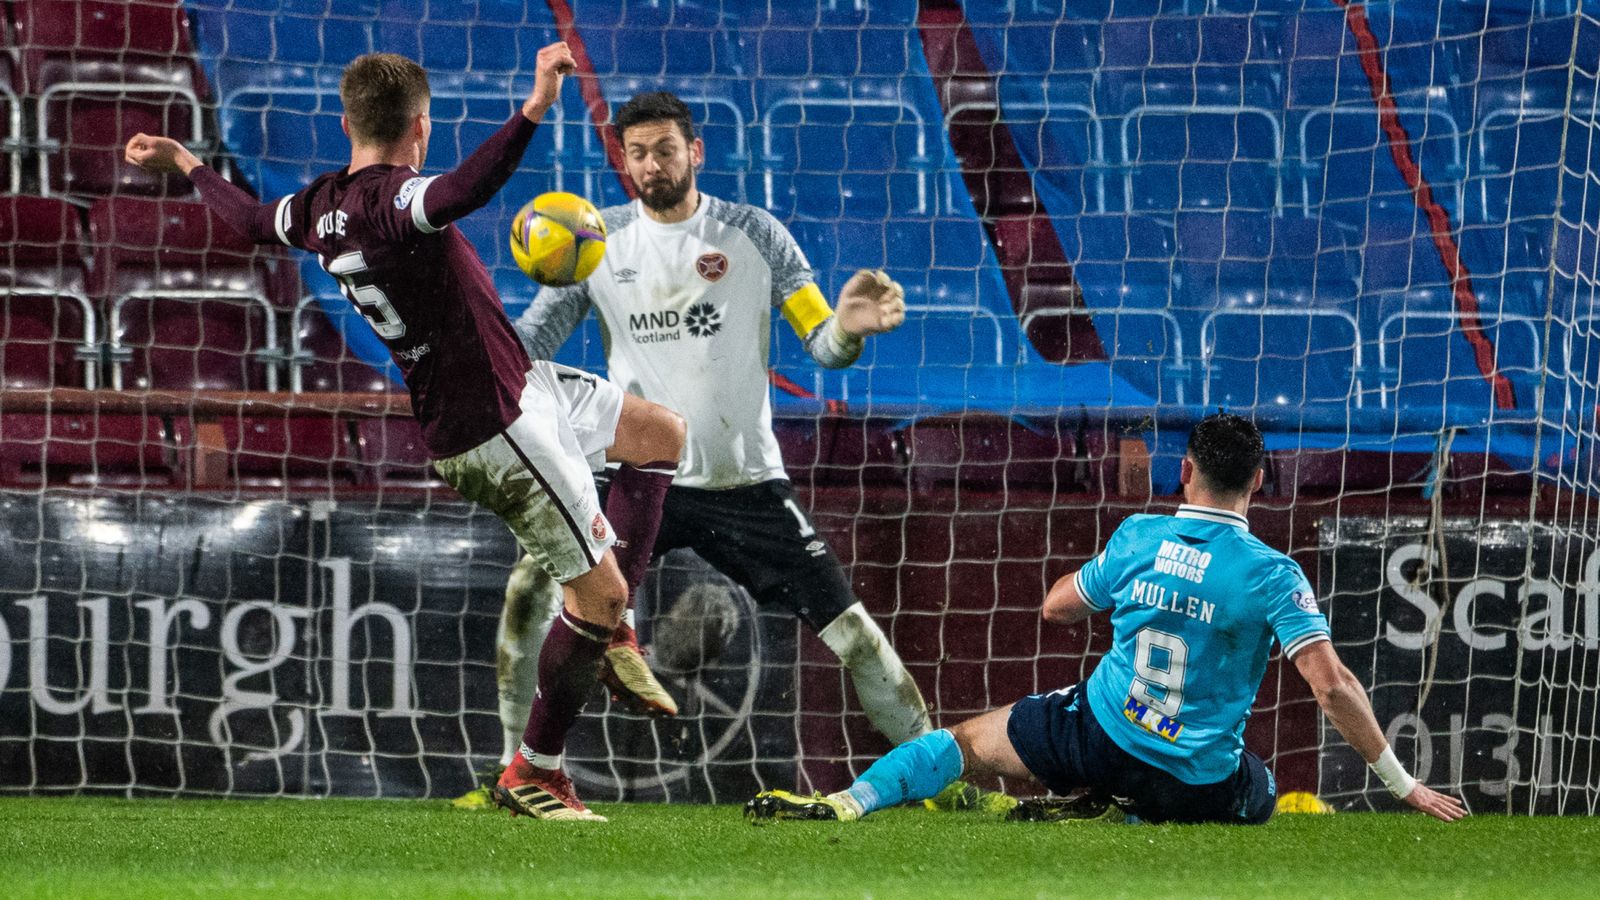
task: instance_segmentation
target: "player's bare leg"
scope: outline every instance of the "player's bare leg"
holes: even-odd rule
[[[629,604],[605,651],[600,678],[615,698],[627,704],[635,712],[655,716],[674,716],[679,710],[675,700],[658,681],[644,659],[634,626],[632,597],[647,572],[660,522],[662,501],[675,473],[685,440],[684,420],[669,409],[627,394],[618,422],[615,441],[607,452],[607,459],[623,464],[613,473],[605,510],[618,538],[614,550],[629,590]]]
[[[554,620],[540,652],[538,670],[539,685],[519,750],[492,792],[496,802],[518,814],[557,820],[605,820],[587,809],[560,767],[566,736],[593,687],[604,650],[627,602],[628,589],[613,553],[608,551],[598,565],[564,585],[565,601],[561,614]]]

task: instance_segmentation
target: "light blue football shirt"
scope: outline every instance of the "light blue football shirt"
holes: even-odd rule
[[[1090,708],[1109,736],[1127,752],[1191,784],[1210,784],[1231,776],[1237,767],[1250,708],[1260,684],[1274,637],[1290,657],[1306,646],[1329,637],[1328,623],[1318,608],[1314,592],[1298,563],[1251,536],[1244,516],[1224,510],[1184,504],[1175,515],[1135,515],[1122,522],[1100,555],[1077,572],[1077,589],[1089,607],[1110,612],[1114,645],[1085,682]]]

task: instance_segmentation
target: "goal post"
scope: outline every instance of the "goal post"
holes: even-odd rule
[[[495,518],[462,502],[433,473],[385,349],[312,258],[238,245],[179,182],[145,181],[119,166],[120,129],[184,128],[206,160],[269,201],[348,161],[337,90],[341,68],[361,52],[399,51],[428,68],[433,92],[428,173],[452,168],[519,107],[540,45],[567,38],[581,62],[504,191],[460,223],[515,316],[536,293],[506,250],[510,216],[532,195],[566,189],[605,206],[627,201],[604,111],[645,90],[673,90],[689,103],[706,148],[702,190],[769,211],[793,233],[829,298],[858,268],[884,268],[907,288],[908,321],[844,370],[820,370],[778,316],[770,336],[774,425],[800,499],[911,670],[940,725],[1085,678],[1110,641],[1103,621],[1063,629],[1037,612],[1048,586],[1092,557],[1128,514],[1173,509],[1188,430],[1218,407],[1252,416],[1268,437],[1268,477],[1251,511],[1253,533],[1294,557],[1312,578],[1340,655],[1370,689],[1381,723],[1405,765],[1484,812],[1594,814],[1600,801],[1600,527],[1596,505],[1600,254],[1600,19],[1579,0],[1389,2],[817,0],[639,0],[296,4],[17,2],[11,93],[0,92],[15,197],[0,202],[0,376],[0,791],[451,797],[500,752],[494,632],[516,545]],[[688,553],[670,554],[641,593],[641,635],[684,714],[656,723],[612,708],[597,690],[568,756],[586,798],[736,802],[760,786],[835,787],[886,749],[826,646]],[[1325,721],[1292,666],[1274,657],[1245,736],[1287,789],[1314,791],[1342,810],[1395,806]],[[591,317],[556,359],[603,372],[601,328]]]

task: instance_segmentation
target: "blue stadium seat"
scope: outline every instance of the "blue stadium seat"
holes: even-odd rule
[[[1219,309],[1202,324],[1200,354],[1203,361],[1205,384],[1202,403],[1209,405],[1296,407],[1311,404],[1354,405],[1362,344],[1354,317],[1342,310],[1313,310],[1276,307]]]
[[[764,93],[762,100],[760,164],[767,187],[763,203],[781,218],[796,212],[813,217],[867,218],[908,215],[931,215],[937,199],[938,181],[933,174],[934,153],[943,154],[944,141],[937,120],[929,121],[921,107],[894,82],[868,83],[859,80],[813,84],[802,90],[780,89]]]
[[[1322,306],[1348,306],[1359,294],[1357,275],[1360,269],[1361,241],[1359,237],[1337,227],[1334,223],[1292,214],[1273,218],[1270,225],[1272,238],[1268,277],[1269,290],[1273,296],[1294,302]]]
[[[1520,220],[1548,218],[1550,199],[1557,194],[1564,137],[1584,145],[1589,141],[1588,104],[1575,99],[1573,115],[1567,116],[1565,98],[1559,95],[1527,94],[1518,90],[1517,96],[1486,98],[1471,143],[1474,166],[1473,177],[1467,186],[1466,221],[1503,225]]]
[[[595,70],[601,77],[614,74],[672,76],[701,75],[730,75],[740,72],[740,55],[723,12],[714,6],[683,2],[644,3],[625,0],[576,0],[570,6]],[[525,71],[531,68],[531,59],[522,66]]]
[[[1151,217],[1135,214],[1083,215],[1073,220],[1057,220],[1057,230],[1087,301],[1096,310],[1128,306],[1145,309],[1171,306],[1174,258],[1176,241],[1172,224]]]
[[[1278,171],[1282,156],[1282,132],[1276,114],[1264,106],[1224,107],[1152,104],[1133,107],[1119,125],[1125,186],[1131,210],[1169,213],[1178,209],[1235,208],[1264,211],[1279,207]]]
[[[1453,309],[1420,310],[1412,308],[1389,313],[1381,322],[1376,343],[1383,372],[1385,403],[1393,408],[1430,410],[1449,407],[1488,408],[1494,405],[1491,386],[1479,368],[1477,355]],[[1499,371],[1511,381],[1519,394],[1519,402],[1528,402],[1542,367],[1543,318],[1510,313],[1499,315],[1492,309],[1480,308],[1481,335],[1493,345],[1493,360]],[[1552,360],[1562,356],[1560,348],[1553,348]]]
[[[1215,309],[1239,306],[1257,306],[1267,301],[1268,293],[1268,265],[1272,250],[1272,219],[1265,213],[1230,210],[1226,212],[1180,212],[1176,222],[1177,251],[1175,271],[1179,274],[1180,295],[1176,304],[1193,309]]]
[[[1310,209],[1349,210],[1352,205],[1403,212],[1416,206],[1411,190],[1393,158],[1390,138],[1380,130],[1379,118],[1372,106],[1345,106],[1309,110],[1291,117],[1288,123],[1298,158],[1300,201]],[[1432,196],[1454,216],[1462,213],[1465,152],[1464,131],[1446,102],[1425,102],[1417,106],[1400,105],[1399,118],[1407,133],[1409,154],[1432,189]]]
[[[1433,244],[1426,218],[1414,211],[1410,217],[1373,217],[1359,233],[1364,235],[1360,258],[1360,283],[1363,296],[1403,295],[1410,306],[1426,308],[1444,308],[1450,304],[1451,291],[1449,278]]]

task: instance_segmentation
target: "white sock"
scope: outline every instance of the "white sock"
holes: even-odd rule
[[[499,716],[503,730],[503,750],[500,761],[501,766],[509,765],[520,747],[537,686],[539,653],[556,615],[560,612],[563,600],[562,588],[525,554],[515,566],[508,580],[505,603],[497,635],[497,682],[499,702]]]
[[[828,799],[838,801],[853,813],[843,818],[847,820],[860,819],[865,813],[864,808],[860,803],[847,789],[827,795]]]
[[[849,673],[865,713],[876,729],[896,745],[932,731],[926,704],[914,681],[881,629],[858,601],[818,633],[823,642],[837,655]]]

